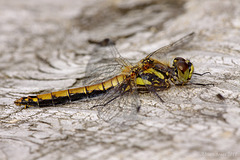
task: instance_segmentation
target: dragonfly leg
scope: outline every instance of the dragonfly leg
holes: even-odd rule
[[[119,95],[117,96],[116,96],[111,99],[105,103],[103,104],[95,105],[89,109],[93,109],[99,106],[105,106],[111,102],[121,96]]]

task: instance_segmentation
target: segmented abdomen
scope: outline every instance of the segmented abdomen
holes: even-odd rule
[[[24,105],[25,107],[40,106],[38,107],[50,106],[54,106],[58,104],[64,104],[70,101],[74,101],[97,96],[100,94],[104,93],[109,90],[121,83],[123,82],[126,77],[125,75],[119,75],[111,79],[101,83],[89,86],[71,89],[43,94],[38,95],[34,96],[23,97],[15,101],[15,105],[19,106]]]

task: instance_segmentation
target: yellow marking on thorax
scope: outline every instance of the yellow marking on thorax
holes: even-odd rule
[[[150,68],[146,70],[145,69],[144,73],[149,73],[153,74],[157,76],[161,79],[165,79],[164,75],[157,71],[152,68]]]
[[[125,91],[127,91],[131,89],[130,85],[128,85],[125,89]]]
[[[150,81],[143,79],[139,77],[137,79],[136,77],[135,83],[138,85],[151,85],[152,83]]]

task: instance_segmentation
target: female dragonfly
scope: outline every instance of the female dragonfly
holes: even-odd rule
[[[189,42],[194,36],[193,32],[176,41],[158,49],[151,53],[134,65],[124,59],[115,49],[113,53],[116,61],[122,66],[119,74],[105,81],[91,85],[49,93],[19,98],[14,103],[18,106],[22,105],[26,108],[36,106],[40,107],[53,106],[60,104],[64,104],[68,102],[94,97],[102,95],[98,104],[93,106],[92,108],[98,108],[102,116],[103,115],[109,114],[107,119],[110,119],[121,112],[130,113],[140,111],[140,103],[137,97],[139,92],[144,91],[152,92],[162,103],[163,101],[157,92],[167,89],[173,84],[182,85],[188,83],[192,76],[194,69],[193,65],[190,61],[180,57],[176,57],[173,61],[172,66],[160,61],[159,58],[164,56]]]

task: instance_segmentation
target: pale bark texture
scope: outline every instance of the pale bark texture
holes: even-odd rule
[[[62,0],[40,1],[28,0],[20,1],[14,0],[8,1],[0,0],[0,160],[64,159],[75,160],[83,159],[100,160],[121,160],[132,159],[141,160],[172,159],[195,160],[212,159],[240,159],[240,4],[239,0],[129,0],[81,0],[77,1],[71,0],[66,1]],[[106,122],[98,117],[98,109],[90,109],[98,100],[89,100],[82,102],[71,103],[54,107],[24,109],[13,104],[17,98],[82,86],[88,83],[88,77],[85,73],[89,66],[89,62],[101,62],[103,55],[111,55],[105,48],[89,43],[88,40],[101,40],[105,38],[109,38],[116,42],[116,47],[124,58],[128,59],[132,62],[136,62],[151,52],[191,32],[195,32],[195,38],[188,44],[163,58],[170,59],[176,56],[180,56],[190,60],[194,65],[196,73],[211,72],[202,76],[193,75],[191,83],[214,84],[205,86],[189,84],[184,86],[173,86],[168,90],[157,92],[164,102],[160,102],[153,93],[143,93],[139,95],[141,106],[140,112],[128,121],[119,122],[115,121]]]

